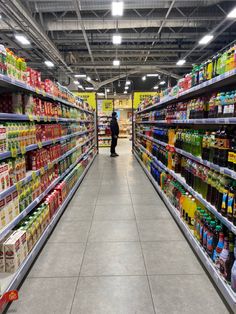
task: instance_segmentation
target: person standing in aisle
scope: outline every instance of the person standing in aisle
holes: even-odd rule
[[[119,156],[115,151],[115,147],[117,146],[117,142],[119,133],[119,126],[117,120],[117,114],[118,113],[114,112],[112,114],[112,119],[110,123],[111,135],[112,136],[110,152],[111,152],[111,157],[115,157]]]

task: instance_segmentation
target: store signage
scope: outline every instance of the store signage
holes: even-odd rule
[[[158,94],[158,92],[134,92],[133,95],[133,108],[136,109],[137,109],[140,103],[144,100],[149,97],[157,96]]]
[[[102,105],[101,103],[102,107],[102,112],[112,112],[113,110],[113,99],[104,99],[103,101],[102,99]]]
[[[96,93],[94,92],[73,92],[74,95],[79,97],[83,99],[86,102],[94,109],[96,109]]]

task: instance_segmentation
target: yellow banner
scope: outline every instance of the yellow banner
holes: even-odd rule
[[[133,105],[134,109],[137,109],[140,103],[145,99],[151,96],[151,97],[156,96],[160,93],[156,92],[134,92],[133,95]]]
[[[93,109],[96,109],[96,93],[94,92],[73,92],[74,94],[75,95],[79,97],[84,99],[84,101],[88,103]]]
[[[102,112],[112,112],[113,110],[113,99],[106,99],[102,100]]]

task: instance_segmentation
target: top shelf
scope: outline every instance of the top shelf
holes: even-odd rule
[[[46,99],[51,99],[49,100],[57,101],[70,107],[75,108],[88,113],[91,114],[93,114],[93,112],[80,107],[78,107],[71,103],[61,98],[59,98],[51,94],[37,88],[32,87],[25,83],[15,79],[11,78],[6,75],[0,74],[0,87],[3,87],[12,89],[17,88],[17,90],[25,91],[36,94]]]
[[[167,96],[163,98],[160,102],[146,108],[142,110],[137,112],[137,114],[138,114],[152,110],[161,106],[163,106],[177,101],[181,101],[190,98],[194,96],[197,96],[206,92],[210,92],[219,87],[224,87],[233,83],[235,83],[236,75],[236,69],[233,69],[212,79],[202,83],[178,94],[175,96]]]

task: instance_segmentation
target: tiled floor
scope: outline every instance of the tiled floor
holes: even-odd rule
[[[28,314],[141,314],[157,313],[166,314],[170,313],[179,314],[188,313],[195,314],[224,314],[228,311],[182,234],[141,168],[131,153],[130,142],[121,139],[117,150],[121,157],[110,159],[108,149],[103,149],[97,158],[28,275],[20,290],[20,300],[10,306],[7,313]]]

